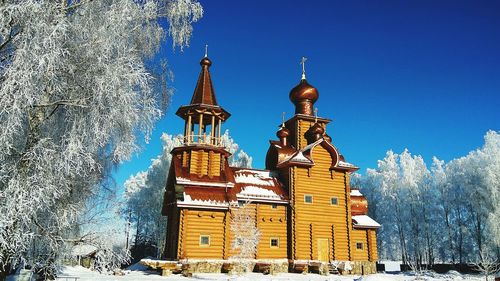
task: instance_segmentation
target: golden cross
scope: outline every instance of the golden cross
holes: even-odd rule
[[[302,66],[302,79],[306,79],[305,70],[305,63],[307,59],[307,58],[303,56],[301,59],[300,63]]]

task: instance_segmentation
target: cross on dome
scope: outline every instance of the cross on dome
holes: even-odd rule
[[[307,60],[307,58],[303,56],[301,59],[300,63],[302,66],[302,78],[300,79],[304,80],[306,79],[305,68],[305,63]]]
[[[301,80],[298,85],[293,88],[290,92],[289,96],[291,101],[295,104],[295,114],[302,114],[306,115],[313,116],[313,106],[319,96],[317,89],[308,83],[306,79],[305,63],[308,59],[306,57],[302,57],[300,63],[302,66],[302,76]]]
[[[208,44],[205,44],[205,56],[203,57],[208,57]]]

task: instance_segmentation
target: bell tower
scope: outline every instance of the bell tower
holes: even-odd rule
[[[231,116],[228,112],[218,105],[209,69],[212,63],[206,54],[200,62],[201,70],[190,104],[182,106],[175,113],[185,121],[185,125],[183,143],[184,145],[173,150],[172,154],[182,160],[182,169],[186,174],[186,178],[192,179],[197,177],[199,179],[205,177],[212,179],[219,177],[223,177],[223,172],[226,168],[227,164],[227,157],[231,156],[224,148],[221,142],[221,125]]]

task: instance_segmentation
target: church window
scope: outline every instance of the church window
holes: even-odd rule
[[[277,204],[272,204],[271,207],[273,209],[277,209]]]
[[[311,195],[304,195],[304,202],[310,204],[314,203],[313,202],[313,196]]]
[[[338,205],[338,198],[336,197],[331,197],[331,205]]]
[[[271,237],[270,240],[270,247],[273,248],[279,248],[279,238],[273,237]]]
[[[200,246],[210,246],[210,235],[200,235],[200,239],[199,242]]]
[[[361,242],[357,242],[356,245],[356,249],[359,250],[363,250],[363,243]]]

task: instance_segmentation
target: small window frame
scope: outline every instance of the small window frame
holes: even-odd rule
[[[307,204],[313,204],[314,201],[313,196],[314,195],[309,194],[305,194],[304,197],[304,203]],[[307,198],[310,197],[310,202],[308,202]]]
[[[210,247],[211,239],[210,235],[204,234],[200,234],[199,239],[199,246],[202,247]],[[207,242],[209,243],[202,243],[202,239],[204,238],[207,238]]]
[[[279,237],[270,237],[269,244],[270,248],[279,248],[280,246],[280,244]],[[273,241],[276,241],[276,245],[273,245]]]
[[[360,251],[364,250],[364,243],[360,241],[357,241],[355,244],[356,250]]]
[[[334,206],[338,206],[339,204],[339,198],[337,197],[331,197],[330,200],[330,205]],[[333,203],[333,200],[335,200],[335,203]]]
[[[278,209],[278,204],[274,203],[271,205],[271,209],[275,210]]]

